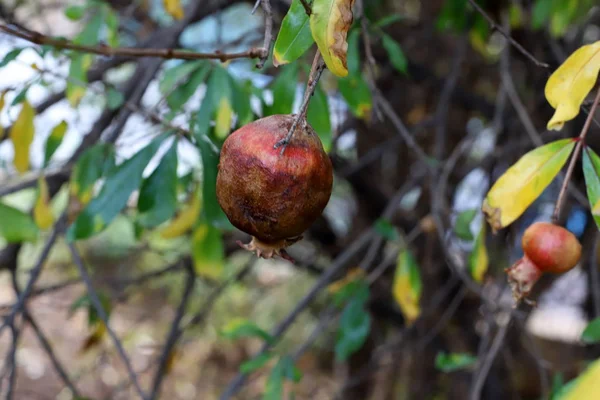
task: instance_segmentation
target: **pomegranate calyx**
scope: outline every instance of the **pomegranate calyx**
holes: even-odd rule
[[[524,300],[530,303],[526,299],[535,284],[542,275],[542,271],[525,255],[504,271],[508,274],[508,281],[512,291],[513,297],[515,301],[514,307],[518,306],[519,303]]]
[[[253,236],[251,240],[247,245],[238,240],[237,243],[241,247],[251,252],[255,253],[259,258],[270,259],[278,256],[295,264],[295,260],[286,252],[285,248],[297,242],[303,238],[302,236],[291,238],[283,239],[273,243],[266,243]]]

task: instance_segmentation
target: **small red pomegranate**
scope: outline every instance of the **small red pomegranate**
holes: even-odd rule
[[[575,236],[568,230],[555,224],[544,222],[537,222],[527,228],[522,239],[522,247],[525,255],[506,271],[513,291],[513,295],[517,303],[528,295],[535,284],[544,272],[557,274],[567,272],[576,266],[581,256],[581,245]]]
[[[307,123],[299,125],[282,155],[281,148],[275,148],[275,144],[285,138],[294,120],[294,115],[272,115],[247,124],[231,134],[225,141],[221,150],[216,187],[218,201],[233,226],[253,236],[251,242],[241,246],[263,258],[270,258],[276,255],[292,261],[284,249],[302,238],[301,234],[314,222],[323,211],[331,196],[333,180],[332,164],[316,133]]]

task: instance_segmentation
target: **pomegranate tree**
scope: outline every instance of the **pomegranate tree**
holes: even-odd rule
[[[332,165],[315,131],[306,123],[299,123],[283,154],[280,147],[275,146],[285,138],[294,121],[294,115],[272,115],[247,124],[231,134],[224,143],[220,155],[216,189],[218,201],[231,223],[236,227],[252,236],[250,243],[241,246],[255,253],[260,257],[270,258],[276,255],[291,260],[284,249],[302,238],[302,234],[319,217],[330,199],[333,181]]]
[[[527,228],[522,239],[522,247],[525,255],[506,270],[513,291],[513,295],[517,302],[526,297],[543,273],[564,273],[575,267],[581,258],[581,245],[575,236],[568,230],[555,224],[544,222],[537,222]]]

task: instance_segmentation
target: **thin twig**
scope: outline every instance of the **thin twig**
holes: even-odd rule
[[[312,14],[312,10],[311,5],[310,6],[306,0],[300,0],[301,3],[304,8],[307,15],[310,16]]]
[[[159,394],[160,387],[166,372],[168,361],[179,337],[179,326],[181,321],[185,314],[186,309],[195,284],[195,273],[190,259],[190,261],[185,263],[187,274],[185,288],[179,305],[177,309],[176,314],[171,324],[171,328],[161,355],[158,362],[158,367],[155,374],[152,390],[148,399],[152,400],[156,399]]]
[[[216,52],[212,53],[200,53],[184,50],[177,50],[168,48],[111,47],[104,44],[95,46],[81,45],[68,40],[51,38],[40,33],[11,26],[4,24],[0,24],[0,30],[12,36],[20,38],[39,45],[45,45],[60,49],[64,49],[77,51],[99,55],[113,57],[117,56],[138,58],[143,57],[148,57],[164,59],[198,60],[201,59],[216,59],[223,62],[230,60],[244,58],[262,58],[268,50],[264,48],[253,48],[243,52],[229,53]]]
[[[275,149],[282,147],[280,155],[281,154],[282,156],[285,150],[297,128],[299,123],[306,126],[306,116],[310,100],[316,89],[318,82],[325,67],[325,64],[319,51],[317,49],[312,65],[302,103],[300,109],[293,122],[285,138],[281,140],[274,145]]]
[[[12,339],[10,353],[8,359],[10,363],[10,371],[8,384],[6,396],[6,400],[12,400],[14,394],[15,388],[18,369],[16,361],[16,352],[18,347],[18,343],[20,336],[21,330],[14,325],[11,325]]]
[[[269,0],[260,0],[262,8],[265,14],[265,28],[264,41],[262,50],[263,50],[259,60],[257,64],[256,63],[256,68],[261,69],[264,65],[268,57],[271,45],[273,38],[273,17],[271,5]]]
[[[74,262],[78,269],[82,279],[86,286],[90,300],[99,317],[104,324],[106,329],[114,344],[128,372],[130,379],[134,385],[137,392],[142,400],[147,400],[147,397],[140,385],[137,376],[125,351],[120,340],[109,324],[107,313],[102,304],[94,287],[90,276],[87,271],[84,263],[74,243],[69,242],[68,245]]]
[[[472,386],[469,400],[480,400],[483,387],[495,359],[504,342],[508,329],[512,321],[511,314],[509,314],[509,318],[504,325],[500,326],[488,351],[481,365],[477,370],[478,372]]]
[[[558,197],[552,217],[552,222],[557,223],[560,217],[560,213],[562,208],[569,183],[581,150],[585,142],[586,137],[590,129],[594,114],[600,102],[600,87],[599,87],[595,98],[578,139],[566,173]]]
[[[492,29],[497,31],[501,34],[516,48],[525,56],[529,59],[536,65],[543,68],[549,68],[549,64],[541,62],[536,58],[520,44],[516,41],[495,22],[481,7],[477,4],[475,0],[467,0],[487,21]]]
[[[374,234],[373,230],[369,230],[364,233],[342,252],[307,293],[298,301],[296,305],[284,319],[272,330],[271,335],[274,339],[272,343],[265,343],[261,349],[254,356],[263,354],[285,333],[298,317],[321,291],[322,289],[326,287],[334,276],[344,268],[351,258],[367,244]],[[224,392],[220,397],[220,400],[224,400],[229,399],[233,396],[242,388],[245,383],[247,378],[247,374],[240,372],[231,382]]]

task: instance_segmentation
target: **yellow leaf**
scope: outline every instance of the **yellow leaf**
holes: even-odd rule
[[[486,227],[485,223],[482,224],[480,232],[476,239],[473,251],[470,255],[469,260],[469,268],[472,276],[476,282],[481,283],[486,272],[487,272],[489,261],[487,249],[485,243],[485,237]]]
[[[160,236],[166,239],[178,237],[189,231],[196,223],[200,214],[201,206],[200,190],[195,190],[185,207],[170,223],[161,230]]]
[[[192,255],[195,272],[199,275],[208,278],[217,280],[222,276],[224,269],[224,247],[221,234],[217,229],[207,224],[203,224],[196,228],[192,236]]]
[[[539,196],[555,177],[566,162],[576,142],[572,139],[561,139],[539,147],[525,154],[498,179],[488,193],[483,203],[482,210],[486,215],[486,217],[494,232],[507,226],[517,219]]]
[[[215,134],[218,138],[223,139],[230,133],[233,110],[228,98],[225,96],[221,98],[217,112],[215,120]]]
[[[596,216],[600,216],[600,198],[593,207],[592,210],[592,214]]]
[[[348,75],[347,62],[347,52],[348,48],[347,35],[353,21],[352,7],[355,0],[315,0],[312,4],[312,13],[310,17],[310,26],[313,37],[329,70],[335,75],[339,77],[344,77]]]
[[[171,15],[174,19],[179,20],[183,18],[184,16],[184,11],[180,0],[163,0],[163,4],[165,9],[169,15]]]
[[[46,180],[41,176],[38,181],[39,192],[34,208],[33,212],[35,221],[39,228],[43,230],[48,229],[53,225],[55,218],[49,203],[50,200],[48,188]]]
[[[565,395],[560,398],[563,400],[576,400],[595,399],[599,397],[600,389],[600,360],[596,360],[579,376],[573,384],[574,385]]]
[[[365,270],[359,267],[356,267],[351,270],[341,279],[330,284],[327,288],[329,292],[333,294],[337,292],[349,283],[363,278],[365,275]]]
[[[594,43],[587,45],[581,47],[569,56],[565,61],[550,77],[547,82],[545,89],[545,96],[552,107],[556,109],[555,113],[547,125],[547,128],[551,130],[561,130],[565,122],[574,119],[579,113],[581,105],[594,86],[596,82],[600,68],[600,40]]]
[[[419,304],[422,290],[422,284],[419,270],[415,259],[409,251],[404,250],[399,253],[397,260],[397,265],[393,285],[393,295],[401,310],[406,320],[409,325],[417,319],[421,312]]]
[[[7,92],[8,91],[2,91],[0,95],[0,111],[1,113],[5,105],[5,96]],[[4,129],[1,123],[0,124],[0,137],[2,137],[4,132]]]
[[[34,123],[35,111],[27,101],[24,101],[20,113],[12,127],[10,134],[14,149],[14,165],[18,172],[23,173],[29,169],[29,151],[34,135]]]

